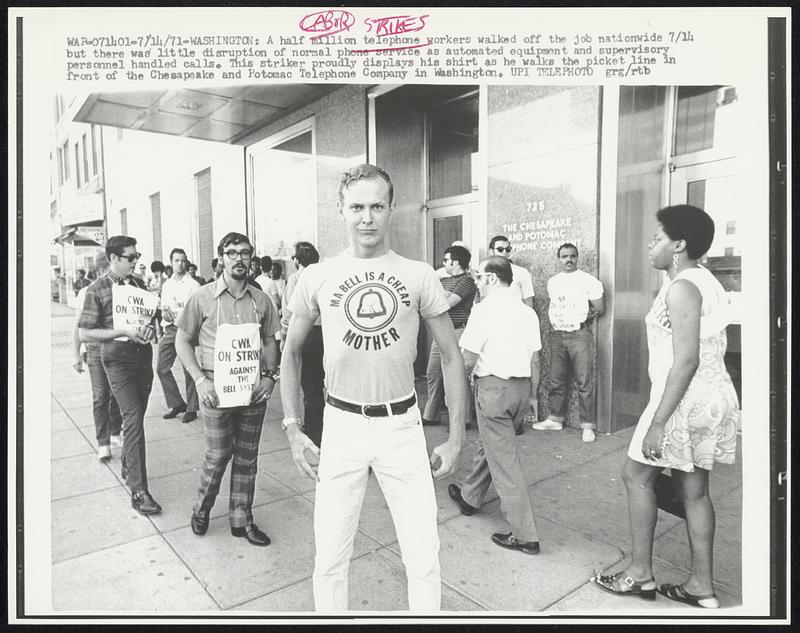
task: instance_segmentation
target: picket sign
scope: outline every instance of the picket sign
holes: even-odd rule
[[[158,297],[150,292],[132,285],[113,285],[112,290],[113,320],[114,329],[128,328],[132,327],[139,328],[150,324],[158,307]],[[130,337],[122,336],[114,340],[127,341]]]
[[[260,366],[261,340],[259,323],[227,324],[218,324],[216,335],[214,355],[214,385],[219,401],[218,408],[228,408],[249,405],[254,387],[260,379]]]

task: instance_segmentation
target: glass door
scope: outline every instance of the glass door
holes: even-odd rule
[[[289,260],[293,252],[293,244],[298,241],[317,243],[317,221],[316,166],[313,123],[311,119],[290,127],[280,133],[251,146],[247,150],[249,179],[251,235],[258,256],[269,255],[275,259]]]
[[[705,210],[715,221],[715,237],[711,248],[700,263],[712,272],[726,290],[731,303],[733,323],[727,328],[728,342],[726,364],[741,401],[741,323],[742,319],[741,248],[739,229],[744,212],[742,206],[745,175],[741,168],[740,130],[745,126],[735,86],[723,86],[681,86],[674,89],[674,114],[671,155],[669,165],[670,178],[669,191],[669,204],[690,204]]]
[[[427,168],[427,196],[428,220],[426,229],[428,261],[435,269],[441,266],[445,249],[455,241],[462,241],[472,246],[471,221],[478,207],[478,90],[470,91],[431,105],[426,112]]]

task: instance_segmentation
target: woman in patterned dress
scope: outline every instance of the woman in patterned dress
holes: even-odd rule
[[[648,370],[651,382],[650,400],[635,429],[622,475],[627,490],[632,541],[632,560],[626,570],[610,575],[597,575],[595,581],[601,588],[618,595],[637,595],[646,599],[655,599],[656,590],[670,599],[699,607],[716,608],[720,605],[713,589],[712,560],[715,517],[708,486],[709,474],[715,462],[734,463],[739,409],[737,396],[723,362],[727,343],[725,328],[729,322],[727,297],[721,285],[698,261],[708,250],[714,238],[714,222],[704,211],[687,204],[662,208],[656,216],[660,226],[649,246],[651,266],[668,273],[646,319],[649,355]],[[652,569],[653,542],[658,509],[653,484],[663,468],[670,468],[680,497],[685,507],[687,529],[691,552],[691,571],[688,579],[680,585],[667,584],[656,587]]]

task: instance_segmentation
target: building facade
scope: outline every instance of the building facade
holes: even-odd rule
[[[53,111],[50,159],[49,191],[50,195],[51,275],[51,294],[53,299],[65,303],[74,304],[75,293],[72,288],[79,268],[91,274],[94,269],[94,253],[105,244],[103,184],[105,176],[103,158],[103,128],[99,125],[73,122],[73,118],[82,100],[78,95],[56,95],[53,99]]]
[[[643,319],[662,280],[649,266],[646,247],[656,227],[655,211],[662,206],[687,202],[702,207],[715,219],[718,235],[704,263],[721,280],[736,307],[741,289],[741,225],[744,173],[741,134],[748,96],[735,86],[639,86],[331,85],[298,84],[246,86],[89,95],[79,104],[75,121],[106,127],[107,229],[136,236],[146,259],[165,259],[173,246],[183,246],[207,276],[215,243],[230,229],[250,235],[258,254],[285,260],[289,274],[292,244],[300,239],[316,243],[324,258],[346,246],[336,211],[339,176],[345,168],[368,160],[388,170],[395,184],[396,216],[389,242],[398,253],[439,267],[444,249],[459,238],[469,245],[476,262],[485,255],[490,236],[506,235],[514,246],[513,261],[531,270],[543,336],[548,332],[546,280],[557,271],[556,248],[565,241],[579,246],[581,268],[599,277],[605,286],[607,311],[597,325],[598,430],[609,433],[635,423],[648,398],[647,351]],[[740,390],[740,320],[728,328],[730,370]],[[421,332],[417,370],[424,372],[427,342]],[[543,390],[547,382],[548,354],[545,348]],[[578,423],[575,402],[570,423]],[[547,415],[545,397],[539,416]]]

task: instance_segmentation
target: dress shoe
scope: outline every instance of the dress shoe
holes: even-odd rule
[[[102,462],[106,462],[110,461],[112,457],[110,447],[109,445],[99,446],[97,457],[98,455],[98,460]]]
[[[198,415],[196,411],[190,411],[185,413],[182,419],[183,424],[184,423],[189,423],[197,419]]]
[[[202,512],[193,512],[191,518],[191,527],[194,534],[203,536],[207,532],[209,524],[209,515],[207,511],[206,512],[200,511]]]
[[[540,554],[540,545],[538,541],[520,541],[513,536],[513,533],[503,534],[505,533],[496,533],[492,535],[492,541],[496,544],[504,548],[523,552],[532,555]]]
[[[172,409],[161,417],[164,419],[173,419],[177,417],[177,415],[181,414],[187,410],[187,406],[188,405],[184,404],[177,407],[172,408]]]
[[[162,511],[161,507],[146,490],[132,492],[131,504],[134,509],[141,514],[146,515],[158,514]]]
[[[448,487],[448,492],[450,497],[459,507],[461,514],[466,516],[470,516],[479,511],[479,509],[467,503],[462,497],[460,487],[455,484],[450,484]]]
[[[252,523],[244,527],[231,527],[231,534],[235,537],[245,537],[252,544],[258,546],[268,546],[271,542],[268,536],[253,523]]]
[[[563,423],[555,421],[550,419],[545,420],[540,422],[535,422],[530,426],[534,430],[548,430],[561,431],[563,428]]]

